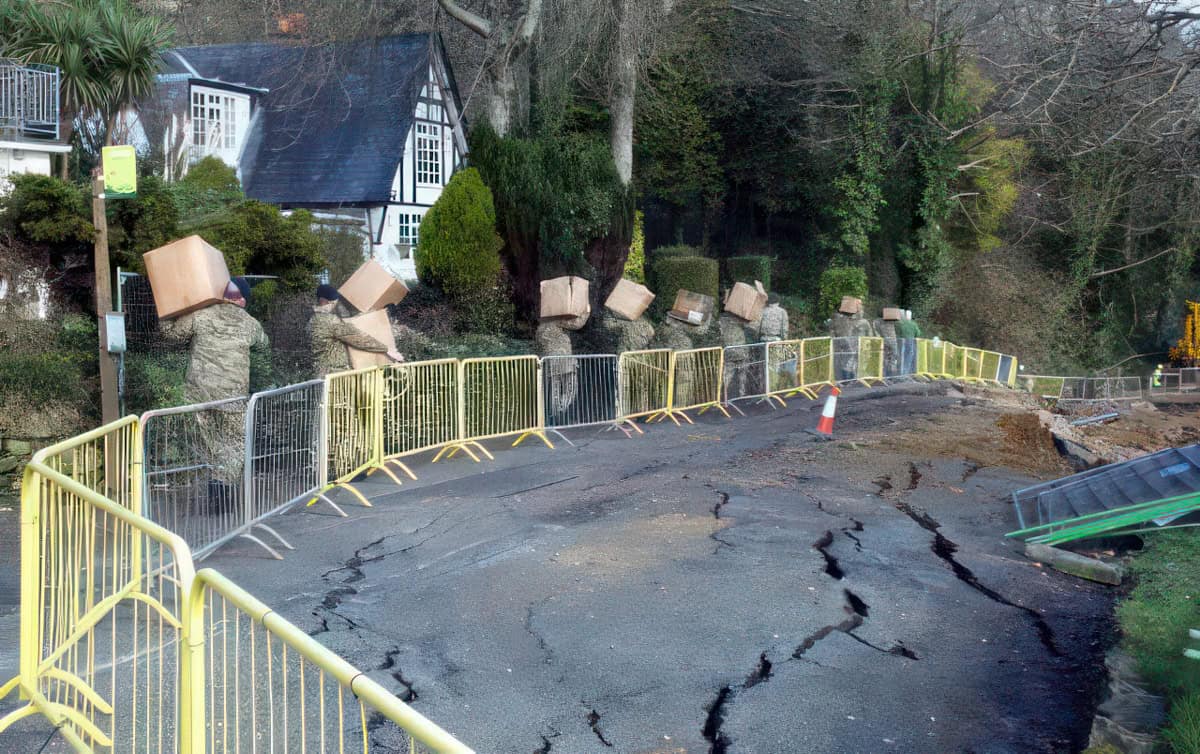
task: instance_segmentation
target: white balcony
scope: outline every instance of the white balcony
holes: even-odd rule
[[[0,140],[23,140],[56,141],[60,138],[59,109],[59,69],[50,66],[22,65],[0,59]]]

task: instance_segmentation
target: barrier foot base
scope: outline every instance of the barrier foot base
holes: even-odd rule
[[[703,414],[710,409],[715,409],[719,411],[727,418],[732,418],[730,414],[722,404],[718,402],[714,402],[712,403],[706,404],[699,407],[699,414]]]
[[[310,507],[319,501],[321,501],[332,507],[337,514],[341,517],[348,517],[344,510],[323,493],[317,493],[313,499],[307,503],[306,507]]]
[[[366,473],[368,477],[377,471],[381,471],[386,475],[398,486],[402,486],[402,483],[399,477],[384,465],[378,465],[370,468]]]
[[[539,430],[522,433],[513,443],[511,447],[517,447],[526,439],[530,437],[536,437],[542,440],[545,445],[550,449],[554,449],[553,445],[549,440],[544,431]]]
[[[549,428],[545,431],[548,433],[552,433],[560,438],[563,442],[567,443],[570,447],[575,447],[575,444],[560,431],[556,429]]]
[[[739,415],[744,417],[746,415],[744,411],[734,403],[730,402],[726,402],[725,406],[732,409],[738,413]]]
[[[248,540],[256,544],[268,553],[273,558],[277,560],[283,560],[283,556],[276,550],[254,535],[248,532],[244,532],[239,536]]]
[[[646,422],[649,423],[660,422],[669,419],[678,426],[682,426],[678,418],[682,418],[689,424],[694,424],[694,422],[684,411],[673,409],[665,409],[665,410],[657,412],[647,417]]]
[[[615,431],[620,431],[628,438],[632,438],[634,433],[643,435],[644,431],[640,429],[634,421],[629,419],[625,419],[614,422],[606,427],[603,431],[608,432]]]
[[[483,446],[479,443],[474,441],[467,441],[469,442],[454,443],[444,446],[435,456],[432,462],[435,463],[443,459],[450,459],[460,452],[462,452],[478,464],[481,458],[471,449],[472,446],[490,460],[494,460],[494,456]]]
[[[350,484],[346,482],[338,482],[328,487],[308,502],[307,506],[311,506],[317,502],[317,500],[322,500],[330,505],[344,517],[346,514],[324,494],[335,488],[339,488],[346,489],[366,507],[373,507],[364,495]]]
[[[400,468],[412,481],[417,481],[417,477],[411,469],[404,463],[398,459],[393,458],[385,461],[385,464],[394,464]]]
[[[254,526],[268,533],[276,539],[283,548],[290,550],[296,549],[289,543],[276,531],[271,527],[262,523],[258,523]]]

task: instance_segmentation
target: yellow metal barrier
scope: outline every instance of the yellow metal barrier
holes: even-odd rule
[[[671,365],[671,351],[667,349],[652,349],[626,352],[619,354],[619,416],[622,421],[630,421],[636,418],[653,416],[667,410],[670,405],[671,387],[670,375]]]
[[[181,662],[183,597],[194,573],[190,552],[181,538],[140,516],[141,449],[137,417],[127,418],[38,452],[25,469],[21,498],[20,674],[0,688],[0,698],[17,689],[28,703],[0,719],[0,732],[29,715],[42,714],[76,751],[117,748],[176,751],[176,735],[187,723],[178,718],[177,674],[187,669]]]
[[[828,337],[778,341],[768,344],[768,396],[783,403],[783,398],[803,395],[814,400],[823,386],[833,386],[834,365],[832,339]]]
[[[980,378],[986,381],[994,383],[1001,383],[999,376],[999,371],[1001,363],[1002,355],[996,352],[986,351],[980,351]]]
[[[554,447],[545,434],[539,360],[535,355],[464,359],[459,364],[459,444],[442,450],[435,460],[452,457],[468,444],[487,452],[480,444],[481,440],[515,434],[519,435],[512,445],[516,446],[529,437],[539,437],[549,449]]]
[[[457,448],[477,462],[479,458],[466,443],[460,441],[459,426],[459,367],[455,358],[430,361],[395,364],[384,367],[382,375],[383,419],[381,458],[387,463],[395,464],[412,478],[417,478],[399,458],[435,449]],[[486,450],[480,447],[481,451],[490,458]]]
[[[401,483],[399,478],[383,464],[382,452],[383,440],[383,368],[376,367],[335,373],[326,376],[326,415],[325,419],[326,483],[307,505],[312,506],[319,500],[327,500],[325,493],[334,488],[345,488],[366,507],[372,507],[368,499],[351,484],[351,480],[363,472],[383,471],[397,484]]]
[[[668,391],[669,401],[665,408],[649,416],[647,422],[661,421],[669,418],[678,425],[680,416],[689,423],[693,423],[686,411],[697,410],[702,413],[714,407],[729,419],[730,415],[721,403],[721,390],[724,367],[724,349],[717,347],[712,348],[690,349],[671,352],[669,360],[669,373],[670,385]]]
[[[858,338],[858,358],[857,381],[869,387],[874,383],[883,383],[885,362],[884,353],[884,339],[880,337],[864,337]]]
[[[435,752],[439,754],[471,754],[472,750],[222,575],[207,568],[196,574],[189,596],[188,627],[191,674],[187,675],[191,720],[201,722],[188,730],[192,752],[326,752],[373,751]],[[397,724],[395,728],[378,726],[383,719]]]

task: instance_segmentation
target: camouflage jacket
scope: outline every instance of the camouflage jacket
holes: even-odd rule
[[[249,395],[250,382],[250,349],[269,349],[269,342],[260,323],[241,307],[231,303],[218,303],[197,311],[161,323],[161,330],[167,340],[178,344],[190,343],[190,355],[185,384],[185,399],[192,404]]]
[[[309,322],[309,332],[313,351],[314,365],[319,375],[323,376],[332,373],[351,369],[347,346],[363,351],[374,353],[386,353],[389,347],[346,322],[335,313],[320,308],[316,308]]]

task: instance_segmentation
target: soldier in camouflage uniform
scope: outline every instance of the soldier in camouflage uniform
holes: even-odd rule
[[[331,285],[320,285],[317,290],[318,303],[309,322],[309,331],[314,357],[314,365],[320,377],[351,368],[347,347],[371,353],[386,353],[395,361],[404,361],[399,354],[389,350],[388,346],[344,321],[337,311],[341,297]]]
[[[161,330],[166,340],[178,344],[189,343],[190,351],[184,393],[187,403],[203,403],[247,396],[249,392],[251,350],[269,350],[269,342],[260,323],[244,310],[249,287],[244,278],[235,278],[227,287],[224,301],[161,323]],[[211,474],[208,480],[208,513],[230,515],[240,491],[244,464],[244,403],[232,403],[196,413],[197,434]]]

